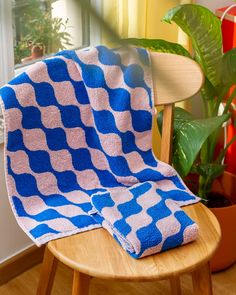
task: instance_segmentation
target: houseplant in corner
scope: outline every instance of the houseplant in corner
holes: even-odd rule
[[[236,96],[236,90],[225,100],[227,94],[230,87],[236,83],[236,49],[233,49],[224,54],[222,52],[222,45],[221,22],[213,13],[206,8],[198,5],[190,4],[180,5],[169,10],[163,19],[166,22],[170,23],[174,22],[190,37],[193,49],[193,54],[189,53],[185,48],[178,44],[168,42],[164,40],[132,39],[128,39],[129,42],[137,46],[145,47],[155,51],[173,53],[190,57],[199,63],[206,77],[205,82],[201,90],[201,96],[204,111],[203,118],[195,118],[192,114],[181,108],[175,108],[174,140],[173,141],[173,164],[182,177],[186,177],[190,173],[195,173],[198,177],[198,194],[208,207],[219,207],[231,202],[220,196],[212,193],[214,187],[223,194],[225,190],[222,179],[230,179],[225,176],[223,160],[227,149],[236,138],[225,144],[220,151],[216,153],[218,139],[224,125],[230,118],[230,107],[233,100]],[[219,270],[225,268],[236,261],[236,238],[234,233],[232,227],[236,222],[236,204],[228,207],[216,209],[212,209],[215,214],[220,210],[220,216],[222,216],[222,210],[226,210],[226,216],[222,219],[218,216],[221,225],[223,240],[218,251],[218,258],[226,260],[218,262],[214,256],[212,264],[213,270]],[[226,222],[226,229],[231,232],[230,237],[224,242],[225,235],[224,222]],[[159,113],[158,120],[159,129],[162,123],[162,113]],[[228,248],[221,250],[225,243]],[[233,212],[233,216],[229,218],[229,212]],[[220,107],[224,110],[219,114]],[[230,199],[230,195],[227,195],[227,199]],[[232,257],[226,257],[228,253]],[[233,184],[236,189],[236,182]],[[229,187],[226,191],[229,193]],[[219,182],[216,184],[215,179]]]

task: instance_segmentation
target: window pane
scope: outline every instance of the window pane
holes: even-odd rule
[[[12,0],[13,20],[14,52],[15,66],[16,68],[36,61],[35,60],[44,58],[64,49],[71,49],[78,48],[89,45],[89,20],[88,16],[81,12],[81,10],[77,0]]]

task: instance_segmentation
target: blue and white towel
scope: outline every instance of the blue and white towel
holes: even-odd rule
[[[190,242],[196,239],[198,234],[198,227],[177,204],[166,191],[161,190],[155,182],[148,181],[146,182],[137,184],[128,188],[119,189],[109,192],[96,193],[91,197],[93,208],[90,213],[122,246],[133,258],[138,258],[167,250]]]
[[[91,197],[94,193],[125,188],[148,181],[155,182],[159,190],[166,194],[181,206],[199,201],[187,188],[172,167],[155,159],[152,150],[152,124],[154,112],[150,59],[148,52],[143,49],[111,50],[102,45],[88,50],[64,51],[51,58],[36,63],[25,72],[12,80],[0,90],[1,103],[5,121],[5,145],[6,177],[9,199],[16,218],[21,227],[38,246],[54,239],[100,227],[100,223],[89,214],[92,208]]]

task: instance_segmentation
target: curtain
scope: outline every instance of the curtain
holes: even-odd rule
[[[167,24],[161,21],[162,18],[169,9],[179,4],[191,3],[194,1],[188,0],[116,0],[103,0],[103,16],[113,29],[123,38],[130,38],[134,37],[137,38],[164,39],[173,42],[177,42],[183,45],[187,50],[190,47],[189,40],[186,34],[174,24]],[[155,119],[153,126],[153,149],[156,156],[160,157],[160,138]],[[103,31],[102,33],[102,43],[109,44],[110,43],[109,39]],[[182,107],[186,107],[185,103],[180,103]]]
[[[121,37],[126,38],[136,37],[137,38],[160,38],[175,42],[178,40],[178,31],[176,25],[169,25],[161,21],[161,19],[169,8],[173,7],[178,4],[179,4],[179,0],[128,0],[103,0],[103,16],[114,29],[118,32]],[[107,38],[105,34],[102,34],[102,40],[107,43]]]

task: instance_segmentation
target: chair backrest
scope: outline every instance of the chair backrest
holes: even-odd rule
[[[152,52],[151,54],[154,95],[155,105],[159,106],[164,105],[161,147],[161,161],[171,164],[173,129],[173,119],[174,103],[185,100],[199,92],[204,82],[204,75],[199,65],[194,61],[186,57],[173,54]]]

